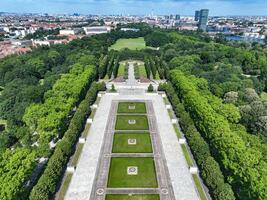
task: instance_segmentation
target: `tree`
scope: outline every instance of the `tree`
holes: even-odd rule
[[[154,90],[153,85],[151,83],[148,87],[148,91],[147,89],[148,92],[153,92]]]

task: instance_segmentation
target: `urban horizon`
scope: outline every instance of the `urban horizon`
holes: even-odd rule
[[[76,1],[70,0],[57,0],[53,1],[49,0],[43,0],[37,3],[31,0],[12,0],[8,1],[4,0],[0,2],[0,6],[3,10],[3,12],[12,13],[38,13],[61,14],[66,14],[79,13],[83,15],[133,15],[137,16],[158,15],[166,15],[176,13],[185,16],[192,16],[195,14],[191,11],[207,8],[210,10],[210,16],[267,16],[267,2],[262,0],[253,1],[249,0],[241,1],[237,0],[204,0],[206,1],[192,0],[188,1],[182,0],[165,0],[161,1],[157,0],[156,1],[148,0],[132,0],[128,1],[116,0],[103,0],[99,1],[93,0],[80,0]]]

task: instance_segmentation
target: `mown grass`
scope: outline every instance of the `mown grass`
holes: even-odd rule
[[[110,48],[109,46],[109,50],[117,50],[117,51],[127,48],[133,50],[138,50],[146,48],[145,41],[143,37],[138,37],[140,38],[121,39],[117,40],[115,44],[113,44]]]
[[[121,63],[119,66],[118,74],[118,78],[120,76],[124,76],[125,72],[125,65]]]
[[[108,183],[108,187],[113,188],[155,188],[158,186],[157,181],[155,170],[155,167],[153,158],[132,158],[134,157],[128,158],[119,158],[113,157],[111,160],[109,174]],[[128,175],[127,172],[127,168],[130,166],[134,166],[138,167],[138,174],[136,175]]]
[[[143,115],[118,115],[117,118],[115,128],[115,130],[148,130],[149,128],[147,116]],[[134,120],[137,122],[134,124],[129,124],[129,120]]]
[[[160,198],[158,194],[145,194],[141,195],[140,193],[140,195],[136,194],[110,194],[106,195],[106,196],[105,200],[160,200]]]
[[[119,102],[118,107],[117,113],[146,113],[146,107],[145,103],[141,102]],[[135,106],[135,109],[129,109],[129,106]]]
[[[151,143],[150,134],[148,133],[115,133],[114,137],[112,153],[152,153],[152,147]],[[132,145],[128,144],[128,139],[136,139],[136,145]]]
[[[69,185],[71,181],[71,179],[73,175],[72,173],[66,173],[66,174],[63,180],[63,184],[62,184],[60,189],[55,199],[58,200],[64,200],[64,198],[67,192]]]
[[[138,66],[139,68],[139,72],[140,76],[147,77],[147,76],[144,64]]]
[[[193,174],[192,176],[195,184],[198,191],[198,193],[200,197],[201,200],[207,200],[206,196],[201,183],[197,174]]]
[[[81,144],[79,143],[76,148],[76,150],[71,160],[71,165],[73,166],[77,166],[79,159],[81,155],[84,144]]]
[[[193,166],[193,162],[187,148],[185,144],[183,144],[181,145],[183,153],[185,157],[186,161],[188,165],[189,166]]]

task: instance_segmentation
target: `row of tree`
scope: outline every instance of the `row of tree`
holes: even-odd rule
[[[188,113],[186,112],[184,107],[177,95],[174,89],[170,83],[160,84],[159,89],[161,91],[165,91],[173,107],[174,111],[176,115],[179,119],[179,123],[186,137],[189,144],[190,148],[199,167],[201,176],[205,183],[208,187],[210,193],[215,200],[234,200],[235,198],[234,194],[230,185],[224,181],[224,177],[220,169],[219,165],[211,155],[209,146],[202,137],[196,128],[193,121]]]
[[[31,191],[29,199],[32,200],[48,200],[52,198],[56,191],[58,185],[61,179],[66,167],[68,161],[70,157],[73,153],[78,138],[84,127],[86,120],[89,116],[91,112],[90,106],[95,102],[97,95],[98,91],[102,91],[106,90],[104,83],[97,83],[93,82],[91,86],[86,95],[84,100],[80,104],[78,108],[70,122],[68,129],[65,133],[63,138],[57,145],[53,154],[50,158],[48,162],[45,170],[41,177],[39,178],[38,182]]]
[[[229,107],[221,106],[222,101],[216,101],[216,97],[212,96],[208,91],[207,84],[203,84],[203,80],[196,78],[193,76],[187,76],[182,72],[178,70],[173,70],[171,73],[171,81],[175,87],[177,94],[182,100],[184,105],[190,114],[195,123],[196,126],[210,146],[212,154],[219,163],[223,170],[224,174],[236,193],[239,199],[266,199],[267,177],[265,170],[267,165],[263,150],[262,146],[254,141],[241,125],[237,124],[238,115],[236,119],[236,114],[232,115],[231,112],[236,113],[236,111],[233,106]]]
[[[73,66],[68,74],[62,75],[60,79],[54,84],[53,88],[45,93],[45,98],[44,103],[34,104],[28,107],[24,115],[23,119],[27,126],[30,128],[31,132],[37,132],[40,137],[40,142],[46,146],[50,140],[56,137],[60,137],[65,130],[68,124],[68,122],[71,116],[71,112],[75,107],[81,98],[83,98],[92,81],[95,79],[96,73],[96,67],[91,63],[94,63],[94,56],[86,61],[87,65],[82,65],[86,63],[77,63]]]

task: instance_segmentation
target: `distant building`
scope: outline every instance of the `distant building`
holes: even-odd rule
[[[110,32],[111,28],[107,26],[96,26],[92,27],[83,27],[84,30],[86,35],[94,35],[99,34],[106,33]]]
[[[81,32],[81,29],[77,28],[73,29],[68,29],[60,30],[60,35],[75,35]]]
[[[195,16],[194,20],[197,21],[199,21],[200,15],[200,11],[196,10],[198,11],[195,11]]]
[[[202,9],[201,11],[200,9],[199,21],[198,26],[198,30],[206,31],[207,29],[208,20],[209,10],[207,9]]]
[[[176,14],[178,15],[175,15],[175,20],[180,20],[181,19],[180,15]]]
[[[140,29],[132,28],[121,28],[121,31],[131,31],[136,32],[140,31]]]

